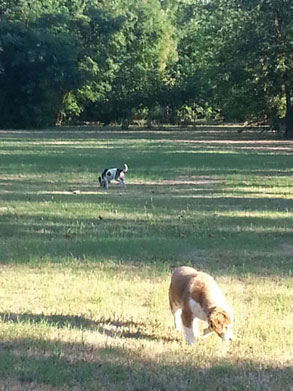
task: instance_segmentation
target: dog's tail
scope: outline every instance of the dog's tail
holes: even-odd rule
[[[128,166],[125,162],[123,172],[127,172],[128,170]]]

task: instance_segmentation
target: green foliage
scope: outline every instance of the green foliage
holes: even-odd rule
[[[146,2],[129,1],[121,0],[115,4],[112,11],[122,19],[122,27],[118,36],[116,36],[116,43],[115,48],[119,47],[112,58],[112,64],[115,64],[115,70],[110,88],[103,100],[98,101],[93,110],[95,116],[100,115],[97,119],[107,122],[109,118],[118,120],[126,119],[130,119],[132,111],[142,106],[152,108],[157,101],[158,91],[167,78],[166,68],[176,60],[176,45],[172,35],[173,31],[171,26],[166,16],[162,11],[158,1],[154,0]]]
[[[292,5],[290,1],[277,2],[268,0],[258,1],[240,1],[228,0],[216,1],[212,0],[205,4],[201,3],[200,12],[195,30],[196,42],[203,42],[201,53],[203,57],[200,68],[214,102],[221,108],[226,118],[240,120],[269,121],[276,117],[280,117],[291,111],[292,104],[291,99],[293,83],[292,70],[293,58],[292,53],[293,43],[292,26]]]
[[[89,106],[93,103],[104,100],[105,96],[111,89],[115,73],[117,69],[117,58],[120,45],[120,38],[119,33],[122,26],[122,22],[121,18],[110,15],[109,11],[101,8],[95,8],[91,7],[84,10],[84,14],[74,18],[70,26],[70,32],[79,44],[79,58],[78,65],[80,73],[86,78],[86,82],[78,88],[73,90],[70,96],[70,103],[68,99],[64,101],[62,106],[63,112],[63,118],[68,119],[72,117],[77,117]]]
[[[40,127],[55,124],[56,116],[65,92],[79,86],[82,79],[77,67],[77,52],[71,38],[63,33],[51,33],[46,29],[40,26],[28,27],[19,22],[9,22],[1,21],[0,26],[1,41],[0,62],[1,66],[0,81],[1,93],[0,97],[1,117],[0,122],[2,126],[15,127]]]
[[[155,113],[161,113],[160,122],[167,120],[176,124],[179,113],[180,121],[192,121],[199,116],[215,116],[218,112],[227,120],[262,122],[269,123],[277,129],[284,122],[287,136],[293,135],[293,107],[292,100],[293,78],[293,6],[289,0],[278,2],[274,0],[249,1],[243,0],[117,0],[113,1],[55,0],[37,1],[19,0],[0,0],[0,79],[2,95],[0,99],[0,109],[4,114],[0,121],[0,126],[36,126],[80,120],[108,123],[115,121],[127,123],[143,114],[150,126]]]

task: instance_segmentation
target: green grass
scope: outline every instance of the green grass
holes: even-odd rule
[[[10,390],[208,390],[291,390],[293,374],[293,282],[293,142],[274,139],[274,134],[237,133],[233,128],[201,128],[194,131],[173,129],[149,132],[137,129],[124,131],[84,128],[69,128],[62,131],[1,131],[0,139],[0,388]],[[214,335],[208,339],[196,341],[193,347],[187,346],[174,328],[167,295],[171,271],[176,265],[192,265],[212,274],[225,292],[235,314],[235,340],[227,345]],[[105,167],[120,166],[125,162],[129,165],[126,190],[113,183],[107,192],[99,189],[97,176]]]

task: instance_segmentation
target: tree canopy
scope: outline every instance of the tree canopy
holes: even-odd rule
[[[98,121],[105,124],[117,121],[127,126],[134,118],[145,118],[150,125],[153,120],[161,122],[193,121],[198,118],[220,116],[227,120],[266,123],[277,129],[284,125],[286,137],[293,137],[293,109],[292,100],[293,78],[293,5],[291,0],[112,0],[71,0],[0,0],[0,126],[13,128],[26,127],[39,127],[79,121]]]

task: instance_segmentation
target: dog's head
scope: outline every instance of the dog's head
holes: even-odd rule
[[[209,323],[209,328],[217,333],[224,341],[228,341],[232,339],[233,337],[232,326],[233,328],[233,317],[231,311],[227,311],[219,307],[215,307],[211,312],[209,315],[208,319]]]

